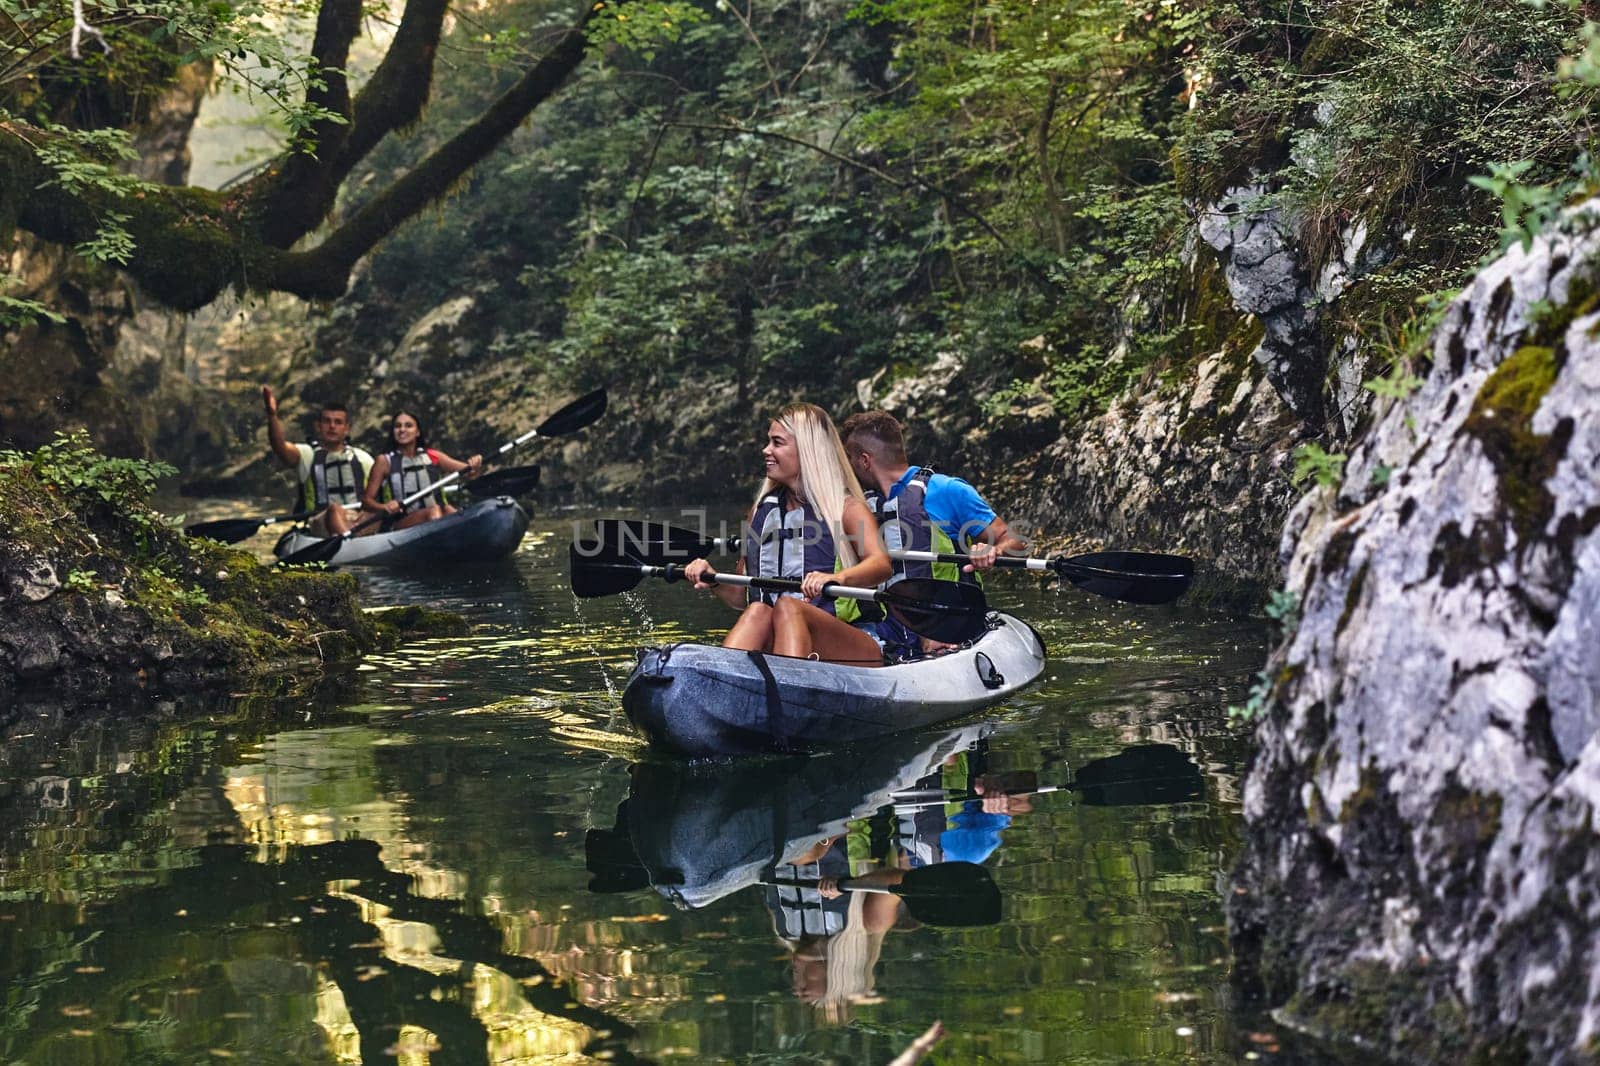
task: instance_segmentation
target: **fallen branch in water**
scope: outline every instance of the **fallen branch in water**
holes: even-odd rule
[[[946,1034],[941,1022],[936,1020],[928,1029],[892,1061],[888,1066],[914,1066],[930,1053]]]

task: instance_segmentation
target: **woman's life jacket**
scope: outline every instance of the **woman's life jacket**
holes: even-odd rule
[[[413,456],[407,457],[397,450],[386,454],[389,470],[385,485],[389,498],[397,501],[404,500],[438,481],[438,466],[430,449],[422,449]],[[425,509],[435,504],[444,505],[442,492],[436,491],[422,496],[405,505],[405,514]]]
[[[742,540],[746,575],[797,580],[811,572],[837,572],[845,568],[838,557],[832,528],[805,500],[798,508],[788,509],[788,490],[780,488],[760,501],[750,519],[748,533]],[[875,621],[884,617],[880,607],[870,602],[822,597],[815,605],[846,622]],[[747,602],[774,604],[781,595],[800,597],[798,593],[766,592],[752,588],[747,590]]]

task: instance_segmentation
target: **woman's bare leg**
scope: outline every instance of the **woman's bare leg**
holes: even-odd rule
[[[773,638],[773,609],[764,603],[758,602],[747,606],[723,641],[723,647],[744,650],[766,651],[771,649]]]
[[[436,504],[421,510],[410,513],[390,527],[390,531],[408,528],[436,519],[443,516],[443,512]]]
[[[820,660],[864,666],[876,666],[882,664],[882,652],[870,635],[813,605],[792,597],[780,598],[774,610],[772,648],[775,654],[804,658],[815,654]]]

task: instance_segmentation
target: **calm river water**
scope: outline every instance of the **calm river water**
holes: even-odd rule
[[[615,599],[577,602],[566,586],[567,521],[538,520],[515,558],[476,573],[358,576],[370,605],[422,602],[463,613],[478,625],[473,637],[418,641],[308,690],[173,702],[84,719],[41,702],[0,745],[0,1061],[36,1064],[148,1062],[651,1062],[885,1064],[936,1019],[950,1032],[933,1063],[1221,1062],[1284,1059],[1273,1033],[1233,1011],[1220,894],[1236,843],[1245,736],[1226,722],[1263,656],[1260,629],[1195,607],[1125,607],[1007,573],[990,582],[991,601],[1034,622],[1053,651],[1043,682],[987,717],[850,752],[697,771],[650,757],[629,732],[617,697],[638,646],[719,636],[733,615],[683,586],[648,585]],[[760,886],[761,878],[817,876],[817,867],[765,868],[808,847],[826,874],[891,862],[936,870],[941,857],[981,862],[999,891],[999,921],[970,928],[855,894],[835,904]],[[1020,793],[1035,783],[1060,790],[981,805],[961,798],[977,778]]]

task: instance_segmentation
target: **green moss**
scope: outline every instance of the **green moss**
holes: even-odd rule
[[[1435,805],[1431,820],[1441,833],[1447,833],[1455,846],[1458,862],[1464,865],[1476,858],[1479,851],[1490,844],[1500,833],[1504,799],[1500,795],[1469,790],[1452,781],[1441,793]]]
[[[1517,349],[1483,382],[1465,424],[1465,431],[1477,439],[1500,475],[1500,496],[1523,543],[1539,537],[1553,513],[1554,501],[1545,485],[1565,451],[1571,431],[1570,423],[1547,436],[1532,431],[1533,415],[1554,381],[1565,358],[1563,348],[1529,344]]]
[[[368,611],[368,616],[375,620],[380,629],[409,636],[460,636],[468,634],[473,626],[460,615],[419,605],[408,605]]]
[[[1338,967],[1337,983],[1330,981],[1309,992],[1299,990],[1282,1011],[1285,1018],[1292,1025],[1334,1045],[1357,1042],[1368,1049],[1377,1044],[1407,1060],[1507,1064],[1527,1062],[1526,1053],[1518,1047],[1484,1043],[1477,1039],[1468,1011],[1448,987],[1448,977],[1433,964],[1420,959],[1415,965],[1396,970],[1377,962],[1350,963]]]
[[[295,661],[324,662],[349,660],[400,632],[400,625],[381,626],[358,607],[354,577],[317,570],[285,570],[260,565],[251,555],[204,540],[191,540],[172,528],[135,493],[111,503],[91,489],[47,483],[29,462],[0,464],[0,567],[48,562],[60,578],[79,574],[38,604],[16,605],[6,623],[15,626],[57,626],[64,610],[75,620],[58,635],[76,659],[100,662],[113,672],[126,669],[131,680],[151,671],[215,680],[265,675]],[[424,610],[406,623],[439,631],[449,627],[441,612]],[[13,680],[0,676],[0,691]]]
[[[1352,823],[1368,807],[1378,799],[1381,789],[1381,779],[1376,770],[1369,766],[1362,769],[1358,789],[1343,802],[1337,819],[1342,826]]]

